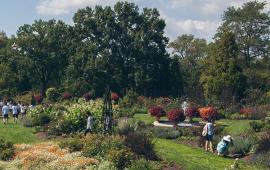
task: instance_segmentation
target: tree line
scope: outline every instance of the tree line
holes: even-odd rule
[[[23,93],[24,91],[39,90],[41,94],[45,94],[46,89],[50,87],[57,87],[63,91],[67,91],[75,95],[79,95],[92,90],[98,96],[103,94],[105,86],[109,85],[116,92],[123,95],[127,89],[131,89],[140,95],[155,97],[160,96],[185,96],[193,100],[210,102],[219,101],[225,102],[238,101],[242,99],[253,99],[270,91],[270,63],[269,59],[270,43],[269,39],[270,31],[270,21],[269,12],[265,12],[266,2],[251,1],[244,4],[241,8],[230,7],[223,13],[221,26],[217,30],[212,42],[208,44],[205,39],[196,38],[192,35],[181,35],[171,42],[163,33],[166,26],[165,21],[161,18],[158,10],[154,8],[145,8],[141,10],[134,3],[124,2],[117,2],[113,7],[107,6],[97,6],[93,8],[88,7],[78,10],[73,17],[74,26],[68,25],[62,21],[51,20],[47,21],[37,20],[32,24],[20,26],[15,36],[8,38],[3,31],[0,35],[0,96],[9,96]],[[167,48],[173,48],[172,54],[167,52]]]

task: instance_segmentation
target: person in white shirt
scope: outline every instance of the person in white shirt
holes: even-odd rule
[[[17,123],[18,117],[18,108],[17,103],[14,103],[12,107],[13,118],[15,123]]]
[[[9,123],[8,122],[8,120],[9,108],[7,104],[8,103],[4,103],[4,106],[2,108],[2,113],[4,125],[5,124]]]
[[[87,122],[87,127],[84,134],[86,137],[87,133],[92,133],[93,131],[92,132],[93,128],[94,120],[90,112],[88,112],[87,115],[88,115]]]
[[[26,113],[26,107],[23,103],[21,106],[21,110],[22,118],[25,117]]]

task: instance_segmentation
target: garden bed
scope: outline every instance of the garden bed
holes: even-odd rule
[[[174,127],[174,123],[170,121],[162,120],[161,121],[157,122],[159,121],[154,121],[153,124],[154,126],[163,127]],[[189,123],[187,122],[180,122],[176,124],[178,125],[176,126],[181,127],[200,127],[200,123],[196,122]]]

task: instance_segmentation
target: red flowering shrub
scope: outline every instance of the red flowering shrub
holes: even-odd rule
[[[174,109],[170,110],[167,114],[167,116],[168,120],[169,120],[175,123],[184,121],[185,120],[185,116],[183,110],[181,109]]]
[[[198,109],[195,107],[190,107],[186,109],[185,112],[185,116],[191,118],[192,118],[198,113]]]
[[[35,95],[34,97],[36,104],[41,104],[42,100],[43,102],[43,97],[40,95]]]
[[[251,118],[255,113],[254,109],[252,108],[243,108],[240,110],[240,114],[247,118]]]
[[[202,119],[206,121],[210,119],[215,119],[217,118],[217,114],[218,114],[216,109],[212,107],[202,107],[204,108],[199,108],[198,110]]]
[[[91,92],[88,92],[83,94],[83,98],[87,101],[90,101],[88,100],[92,99],[92,97],[93,97]]]
[[[118,101],[120,97],[119,96],[118,94],[113,92],[111,95],[111,99],[115,101]]]
[[[152,106],[149,110],[150,115],[154,117],[156,117],[157,121],[161,118],[160,117],[167,115],[166,114],[166,113],[163,109],[162,107],[158,106]]]
[[[66,100],[68,100],[72,98],[72,94],[68,92],[65,92],[63,95],[63,99]]]

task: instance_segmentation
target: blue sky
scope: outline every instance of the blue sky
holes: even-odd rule
[[[210,42],[217,28],[220,25],[223,12],[229,6],[241,7],[242,3],[248,2],[248,0],[127,0],[136,3],[140,8],[147,7],[156,8],[160,11],[161,17],[165,19],[167,25],[164,33],[172,40],[182,34],[193,34],[197,37],[206,39]],[[1,0],[0,9],[0,29],[6,32],[8,36],[15,34],[19,26],[26,24],[30,24],[37,19],[42,19],[46,20],[54,18],[55,19],[60,19],[64,21],[68,24],[72,24],[72,17],[76,10],[88,6],[94,7],[96,5],[112,5],[118,0]],[[270,3],[269,1],[265,11],[270,11]]]

